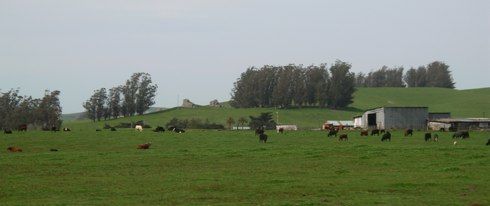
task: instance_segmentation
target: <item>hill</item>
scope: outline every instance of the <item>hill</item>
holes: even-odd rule
[[[226,120],[230,117],[237,120],[241,117],[257,116],[263,112],[270,112],[274,114],[274,119],[281,124],[296,124],[301,129],[310,129],[319,128],[325,120],[350,120],[354,116],[362,114],[366,110],[383,106],[428,106],[430,112],[451,112],[453,117],[482,117],[486,115],[490,115],[490,88],[475,89],[467,90],[458,90],[439,88],[359,88],[354,95],[354,103],[344,110],[334,110],[319,108],[302,108],[288,109],[266,108],[256,108],[240,109],[232,108],[228,105],[220,108],[204,106],[195,108],[173,108],[141,116],[137,116],[99,122],[81,121],[66,122],[65,125],[69,127],[76,127],[82,129],[90,129],[101,128],[106,124],[113,126],[125,122],[134,122],[143,120],[148,124],[154,127],[159,126],[163,126],[173,118],[184,119],[200,119],[204,121],[226,125]]]

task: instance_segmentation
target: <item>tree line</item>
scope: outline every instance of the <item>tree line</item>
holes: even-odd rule
[[[88,118],[94,121],[99,121],[103,119],[105,120],[122,116],[126,117],[129,116],[133,116],[137,114],[141,115],[153,105],[155,104],[154,98],[155,98],[158,86],[152,83],[151,74],[141,72],[139,73],[135,73],[128,79],[124,85],[116,86],[108,90],[106,88],[102,88],[95,90],[93,95],[83,103],[83,106],[86,110],[86,114]]]
[[[416,69],[412,67],[405,74],[403,67],[388,68],[387,66],[383,66],[381,69],[365,74],[361,72],[356,75],[356,87],[437,87],[454,89],[454,82],[448,65],[439,61],[435,61],[425,66],[420,66]]]
[[[307,106],[324,107],[335,109],[343,108],[352,103],[353,94],[356,87],[435,87],[454,88],[454,83],[448,65],[442,62],[436,61],[424,66],[409,69],[404,75],[404,67],[389,68],[385,66],[378,70],[367,73],[369,74],[360,73],[356,74],[350,71],[351,65],[345,62],[338,61],[327,69],[327,64],[321,64],[318,66],[313,65],[305,67],[301,65],[271,66],[266,65],[260,68],[252,67],[247,69],[234,84],[231,95],[231,106],[239,108],[264,107],[276,107],[280,108],[299,107]]]
[[[260,68],[251,67],[247,69],[235,83],[232,91],[230,104],[234,107],[240,108],[261,107],[277,107],[281,108],[311,106],[334,108],[342,108],[352,103],[355,83],[355,74],[350,71],[351,65],[345,62],[338,61],[327,69],[327,64],[314,65],[303,67],[302,65],[272,66],[264,66]]]
[[[62,122],[61,118],[62,110],[59,99],[60,91],[57,90],[53,91],[46,90],[43,98],[34,98],[31,96],[20,96],[18,88],[17,90],[11,89],[10,91],[1,93],[0,100],[0,128],[5,129],[16,129],[20,125],[29,125],[43,129],[48,130],[54,127],[58,128],[61,126]]]

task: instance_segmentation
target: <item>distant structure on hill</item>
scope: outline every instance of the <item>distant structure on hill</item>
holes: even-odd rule
[[[213,99],[215,100],[210,101],[209,106],[216,107],[222,107],[223,106],[217,99]]]
[[[184,99],[183,102],[182,107],[187,108],[193,108],[197,106],[197,105],[192,102],[188,99]]]

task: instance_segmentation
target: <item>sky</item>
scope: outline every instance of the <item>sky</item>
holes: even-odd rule
[[[113,87],[124,84],[134,72],[147,72],[158,87],[155,107],[173,107],[182,105],[183,99],[188,99],[197,104],[206,105],[212,100],[230,101],[233,84],[247,68],[268,65],[318,65],[324,63],[331,65],[337,60],[350,63],[352,72],[368,73],[379,69],[385,65],[391,68],[402,66],[406,70],[438,61],[445,62],[449,67],[457,89],[466,89],[490,87],[490,1],[482,0],[299,0],[91,0],[77,1],[55,0],[0,0],[0,92],[19,89],[21,95],[41,98],[46,90],[61,90],[60,101],[65,114],[85,111],[81,104],[89,99],[96,89]]]

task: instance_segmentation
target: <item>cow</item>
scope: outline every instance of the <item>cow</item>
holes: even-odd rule
[[[4,129],[4,133],[7,134],[12,134],[12,130],[10,129]]]
[[[381,141],[391,141],[391,133],[387,131],[385,134],[384,133],[381,139]]]
[[[284,128],[279,128],[277,131],[277,132],[282,134],[283,132],[284,134]]]
[[[176,133],[185,133],[185,130],[177,127],[171,126],[173,127],[169,127],[168,130],[170,131],[174,131]]]
[[[115,127],[111,127],[110,130],[113,131],[117,131]]]
[[[332,127],[329,131],[328,135],[326,136],[330,137],[333,136],[337,137],[338,130]]]
[[[22,149],[18,147],[8,147],[7,150],[11,152],[22,152]]]
[[[457,131],[459,132],[455,132],[452,137],[455,138],[460,138],[464,139],[469,138],[469,132],[467,131]]]
[[[136,125],[135,127],[135,131],[137,131],[142,132],[143,130],[143,126],[139,125]]]
[[[18,131],[27,131],[27,124],[23,124],[21,125],[18,126]]]
[[[406,129],[404,135],[404,136],[408,136],[408,135],[412,136],[413,134],[413,129]]]
[[[55,149],[53,148],[49,150],[52,152],[58,152],[58,149]]]
[[[165,129],[161,126],[157,126],[154,130],[154,132],[165,132]]]
[[[369,131],[367,130],[361,130],[360,135],[361,136],[368,136],[369,135]]]
[[[433,140],[434,142],[438,142],[438,134],[434,134]]]
[[[49,131],[56,132],[60,130],[55,126],[51,127],[51,130]]]
[[[64,130],[62,131],[68,132],[66,131],[71,131],[71,129],[66,127],[62,129]]]
[[[425,133],[424,138],[426,142],[432,140],[432,136],[431,133]]]
[[[372,136],[375,135],[379,136],[380,132],[380,130],[378,129],[374,129],[372,130],[370,135]]]
[[[266,143],[268,138],[269,137],[265,134],[263,133],[259,135],[259,142],[263,142]]]
[[[340,138],[337,140],[341,141],[345,141],[343,140],[347,141],[348,139],[348,135],[346,134],[340,134],[339,137]]]
[[[490,139],[489,139],[486,144],[486,146],[489,146],[490,144]]]
[[[138,145],[137,149],[149,149],[150,145],[151,147],[151,142],[147,142],[149,143],[146,143]]]

